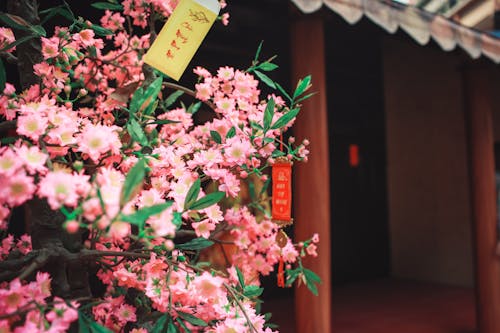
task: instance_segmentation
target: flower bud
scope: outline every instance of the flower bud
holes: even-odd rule
[[[79,229],[79,224],[77,221],[73,220],[69,221],[67,221],[64,225],[65,228],[68,233],[72,234],[76,233]]]

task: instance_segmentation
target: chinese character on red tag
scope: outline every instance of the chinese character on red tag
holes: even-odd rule
[[[274,222],[281,226],[285,226],[293,223],[293,219],[291,218],[292,180],[292,173],[291,171],[292,163],[284,158],[278,158],[272,168],[272,217]]]

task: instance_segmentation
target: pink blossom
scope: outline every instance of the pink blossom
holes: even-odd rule
[[[87,124],[78,138],[79,140],[79,144],[78,151],[87,154],[93,161],[97,162],[101,155],[110,152],[114,154],[118,154],[121,147],[121,143],[118,136],[117,131],[119,128],[115,126],[110,126]]]
[[[215,223],[211,222],[207,219],[206,219],[199,222],[194,222],[193,221],[192,226],[195,231],[195,232],[198,237],[209,238],[210,236],[210,232],[214,230],[216,226]]]
[[[44,59],[48,59],[53,58],[58,56],[59,52],[59,38],[56,37],[48,38],[41,37],[42,45],[42,54],[44,58]]]
[[[8,45],[16,41],[13,33],[11,29],[10,28],[0,27],[0,49],[3,49]],[[15,47],[9,48],[11,49],[6,50],[6,52],[11,52],[15,50]]]
[[[17,133],[20,135],[24,135],[36,142],[40,136],[44,134],[48,126],[48,119],[40,114],[41,113],[32,113],[20,116],[17,119]]]
[[[0,153],[0,176],[10,176],[17,172],[19,168],[21,168],[23,164],[21,159],[19,159],[16,153],[10,148],[4,148]]]
[[[36,189],[33,178],[29,176],[23,171],[21,171],[7,178],[0,176],[0,181],[3,185],[0,189],[0,200],[5,202],[12,207],[18,206],[32,198],[34,193]]]
[[[63,171],[53,171],[48,173],[45,177],[41,179],[38,192],[38,195],[43,198],[47,198],[48,202],[52,209],[57,209],[64,205],[73,207],[76,206],[79,198],[79,193],[84,195],[86,191],[82,191],[80,188],[85,188],[88,190],[85,185],[89,176],[81,176]]]
[[[29,147],[25,145],[23,145],[16,149],[16,152],[20,158],[20,159],[24,164],[30,174],[41,173],[41,174],[45,173],[47,169],[45,165],[46,159],[47,161],[48,156],[40,150],[37,146],[33,146]]]
[[[317,247],[314,243],[310,243],[306,248],[306,252],[310,255],[314,257],[317,257]]]

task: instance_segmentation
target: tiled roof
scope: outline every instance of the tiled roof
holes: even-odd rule
[[[444,51],[451,51],[457,46],[461,47],[474,59],[479,58],[482,54],[496,63],[500,63],[500,38],[487,32],[483,32],[461,25],[454,21],[439,14],[429,12],[421,8],[392,1],[366,0],[291,0],[303,13],[311,13],[317,11],[324,5],[340,15],[351,24],[356,24],[364,15],[390,33],[394,33],[400,28],[410,35],[419,45],[426,45],[432,38]]]

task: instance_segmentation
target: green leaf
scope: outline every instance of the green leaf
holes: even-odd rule
[[[185,92],[179,90],[174,92],[165,100],[165,107],[169,107],[175,103],[179,97],[183,95],[184,93]]]
[[[276,86],[273,80],[266,75],[256,70],[254,72],[261,81],[270,87],[274,89],[276,89]]]
[[[162,333],[164,332],[164,328],[167,322],[168,316],[165,314],[158,319],[152,329],[151,329],[150,333]]]
[[[305,281],[306,285],[311,292],[316,296],[318,296],[318,290],[316,286],[316,283],[320,283],[322,281],[321,280],[318,275],[317,275],[313,272],[311,270],[303,268],[303,274],[305,278]]]
[[[261,189],[260,194],[259,192],[259,197],[263,195],[267,190],[270,184],[271,180],[271,178],[268,178]]]
[[[147,89],[145,91],[143,97],[143,103],[141,103],[140,110],[144,110],[144,114],[147,115],[151,114],[153,110],[152,106],[156,100],[162,87],[163,79],[162,77],[159,77],[149,85]]]
[[[97,35],[102,37],[110,35],[113,35],[114,33],[113,31],[105,28],[99,25],[93,24],[92,24],[91,28],[93,29],[96,34]]]
[[[273,98],[272,98],[268,101],[264,114],[264,119],[263,123],[264,127],[264,130],[267,131],[270,127],[274,114],[275,103]]]
[[[295,118],[300,110],[299,108],[295,108],[289,111],[278,119],[271,127],[271,129],[279,129],[283,127],[289,123],[293,118]]]
[[[79,312],[78,323],[79,331],[77,332],[82,333],[91,333],[90,328],[88,324],[88,320],[86,320],[83,314]]]
[[[312,281],[317,283],[321,283],[321,279],[317,274],[312,271],[308,269],[304,268],[303,270],[303,274],[307,277],[306,278]]]
[[[275,150],[272,154],[273,159],[274,158],[282,156],[285,156],[286,154],[286,153],[279,150]]]
[[[236,130],[234,126],[227,132],[226,137],[226,139],[229,139],[235,136],[236,134]]]
[[[280,92],[282,94],[291,102],[292,102],[292,98],[291,97],[284,89],[279,83],[275,82],[275,84],[277,88]]]
[[[211,206],[219,202],[225,196],[225,192],[223,192],[217,191],[219,192],[214,192],[207,195],[201,198],[192,204],[190,207],[191,210],[200,210]]]
[[[79,325],[79,333],[112,333],[112,331],[105,327],[99,324],[81,312],[79,312],[79,317],[78,321]]]
[[[142,87],[139,87],[134,93],[131,100],[130,105],[130,111],[135,114],[139,109],[140,105],[142,105],[142,104],[144,100],[144,91]]]
[[[245,294],[243,295],[249,298],[259,297],[262,293],[264,290],[264,289],[259,287],[259,286],[254,285],[250,285],[245,287],[243,293]]]
[[[214,242],[210,240],[203,238],[196,238],[182,244],[176,244],[175,248],[179,249],[184,250],[201,250],[211,246],[215,243]]]
[[[127,130],[131,137],[134,141],[139,143],[142,146],[147,146],[148,144],[148,140],[144,131],[137,121],[135,119],[131,118],[130,119],[127,125]]]
[[[45,13],[40,12],[40,15],[45,15],[43,19],[40,23],[43,24],[55,16],[58,15],[62,18],[68,19],[70,21],[74,21],[75,19],[74,14],[62,6],[56,6],[58,7],[54,7],[44,10]]]
[[[194,114],[199,110],[202,104],[201,102],[197,102],[195,103],[190,105],[189,109],[188,107],[187,113]]]
[[[33,32],[39,36],[45,37],[46,35],[46,30],[40,25],[31,25],[30,28]]]
[[[248,183],[250,195],[250,197],[253,203],[254,202],[256,201],[256,199],[255,186],[253,182],[251,181],[248,182]]]
[[[6,51],[7,50],[29,40],[38,37],[35,35],[29,35],[18,39],[15,41],[7,45],[0,49],[0,52]]]
[[[185,324],[180,318],[176,318],[176,320],[180,326],[181,326],[185,333],[192,333],[192,332]]]
[[[265,63],[262,63],[256,68],[264,71],[272,71],[278,68],[279,66],[275,64],[267,62],[263,62]]]
[[[195,181],[190,188],[185,198],[184,205],[184,210],[188,210],[190,207],[196,200],[197,199],[201,189],[201,182],[199,178],[195,180]]]
[[[184,319],[186,321],[195,326],[198,326],[205,327],[209,325],[203,320],[191,314],[179,311],[177,311],[178,314],[180,318]]]
[[[156,124],[160,125],[169,124],[180,123],[180,121],[176,121],[167,119],[161,119],[163,120],[158,120],[146,123],[149,125]]]
[[[300,80],[299,81],[297,85],[296,89],[294,93],[293,98],[294,99],[301,95],[303,93],[308,89],[310,88],[311,80],[311,75],[309,75],[304,78]]]
[[[180,228],[182,225],[182,214],[178,212],[174,212],[173,215],[172,223],[178,228]]]
[[[165,333],[177,333],[179,332],[178,328],[174,325],[173,321],[170,319],[167,326],[167,332]]]
[[[72,12],[68,9],[67,9],[65,5],[61,5],[59,6],[53,7],[39,12],[40,15],[45,15],[41,23],[42,24],[46,23],[48,20],[57,15],[59,15],[69,20],[74,22],[75,18]]]
[[[103,326],[92,320],[90,322],[90,329],[92,333],[113,333],[111,330]]]
[[[127,175],[122,189],[120,202],[122,206],[129,201],[132,195],[135,191],[137,187],[141,185],[143,181],[146,174],[146,161],[141,158],[130,170]]]
[[[296,269],[286,271],[286,285],[288,286],[292,285],[300,274],[301,273],[301,269],[300,268],[296,268]]]
[[[257,62],[261,52],[263,44],[264,41],[262,40],[259,44],[259,45],[256,52],[254,59],[254,62]]]
[[[300,98],[295,101],[295,104],[299,103],[315,95],[316,93],[317,95],[317,92],[314,92],[307,94]]]
[[[220,134],[216,131],[211,130],[210,133],[213,140],[215,142],[218,144],[221,144],[222,143],[222,139]]]
[[[8,26],[12,28],[20,30],[28,31],[32,30],[30,28],[31,25],[27,21],[20,17],[19,16],[5,13],[0,13],[0,21],[1,21]]]
[[[167,202],[146,207],[144,207],[132,214],[128,215],[123,215],[120,219],[125,222],[129,222],[130,223],[138,226],[142,229],[146,220],[150,217],[161,213],[165,210],[169,208],[173,203],[172,201],[167,201]]]
[[[95,3],[92,3],[91,6],[97,9],[105,10],[107,9],[111,10],[115,10],[119,11],[123,10],[123,6],[121,4],[117,4],[106,2],[99,2]]]
[[[236,265],[235,268],[236,270],[239,283],[242,288],[245,288],[245,285],[243,273],[241,271]]]
[[[4,90],[6,83],[6,73],[4,65],[2,60],[0,57],[0,92],[1,94]]]

